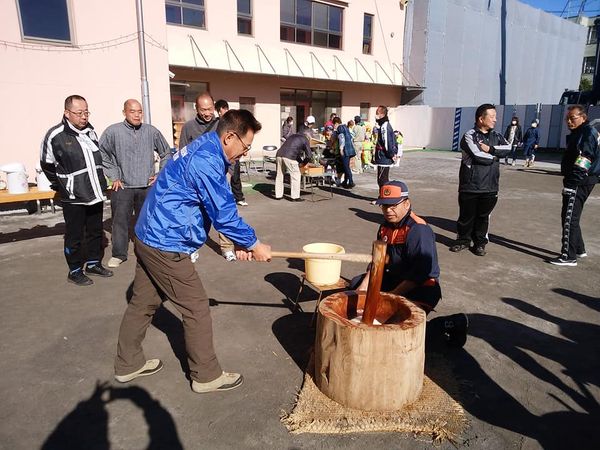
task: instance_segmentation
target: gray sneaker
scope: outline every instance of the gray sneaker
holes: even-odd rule
[[[243,381],[243,375],[236,373],[231,373],[223,372],[218,378],[210,382],[202,383],[192,380],[192,390],[197,393],[207,393],[211,392],[232,390],[242,385]]]
[[[163,362],[159,359],[152,359],[147,361],[140,369],[129,374],[123,375],[115,375],[115,379],[119,382],[124,383],[131,381],[136,378],[144,376],[148,376],[156,373],[163,368]]]

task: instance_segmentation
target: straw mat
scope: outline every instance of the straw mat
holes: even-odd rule
[[[312,357],[305,375],[303,384],[291,413],[285,413],[281,420],[288,430],[293,434],[308,433],[327,433],[390,432],[410,433],[418,438],[437,443],[447,440],[456,444],[468,424],[463,408],[454,398],[458,398],[459,384],[454,378],[451,370],[441,356],[428,355],[426,362],[427,368],[422,393],[416,402],[397,411],[385,412],[362,411],[345,407],[330,399],[319,390],[313,381],[314,363]],[[431,379],[443,380],[444,389]]]

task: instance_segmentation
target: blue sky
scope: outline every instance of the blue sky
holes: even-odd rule
[[[522,2],[543,10],[556,13],[558,16],[562,12],[567,4],[567,0],[519,0]],[[600,0],[586,0],[585,9],[584,8],[585,15],[600,15]],[[569,10],[573,15],[576,14],[583,0],[571,0]]]

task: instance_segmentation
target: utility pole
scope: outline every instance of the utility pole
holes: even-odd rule
[[[145,41],[145,37],[143,15],[142,0],[136,0],[136,10],[138,34],[138,42],[140,65],[141,86],[142,96],[142,105],[144,113],[144,121],[149,124],[151,124],[151,116],[149,96],[149,89],[147,77]]]

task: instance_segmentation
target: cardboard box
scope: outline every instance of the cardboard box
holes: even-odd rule
[[[315,176],[316,175],[320,175],[324,174],[324,167],[320,166],[321,167],[315,167],[305,166],[301,169],[301,173],[307,175]]]

